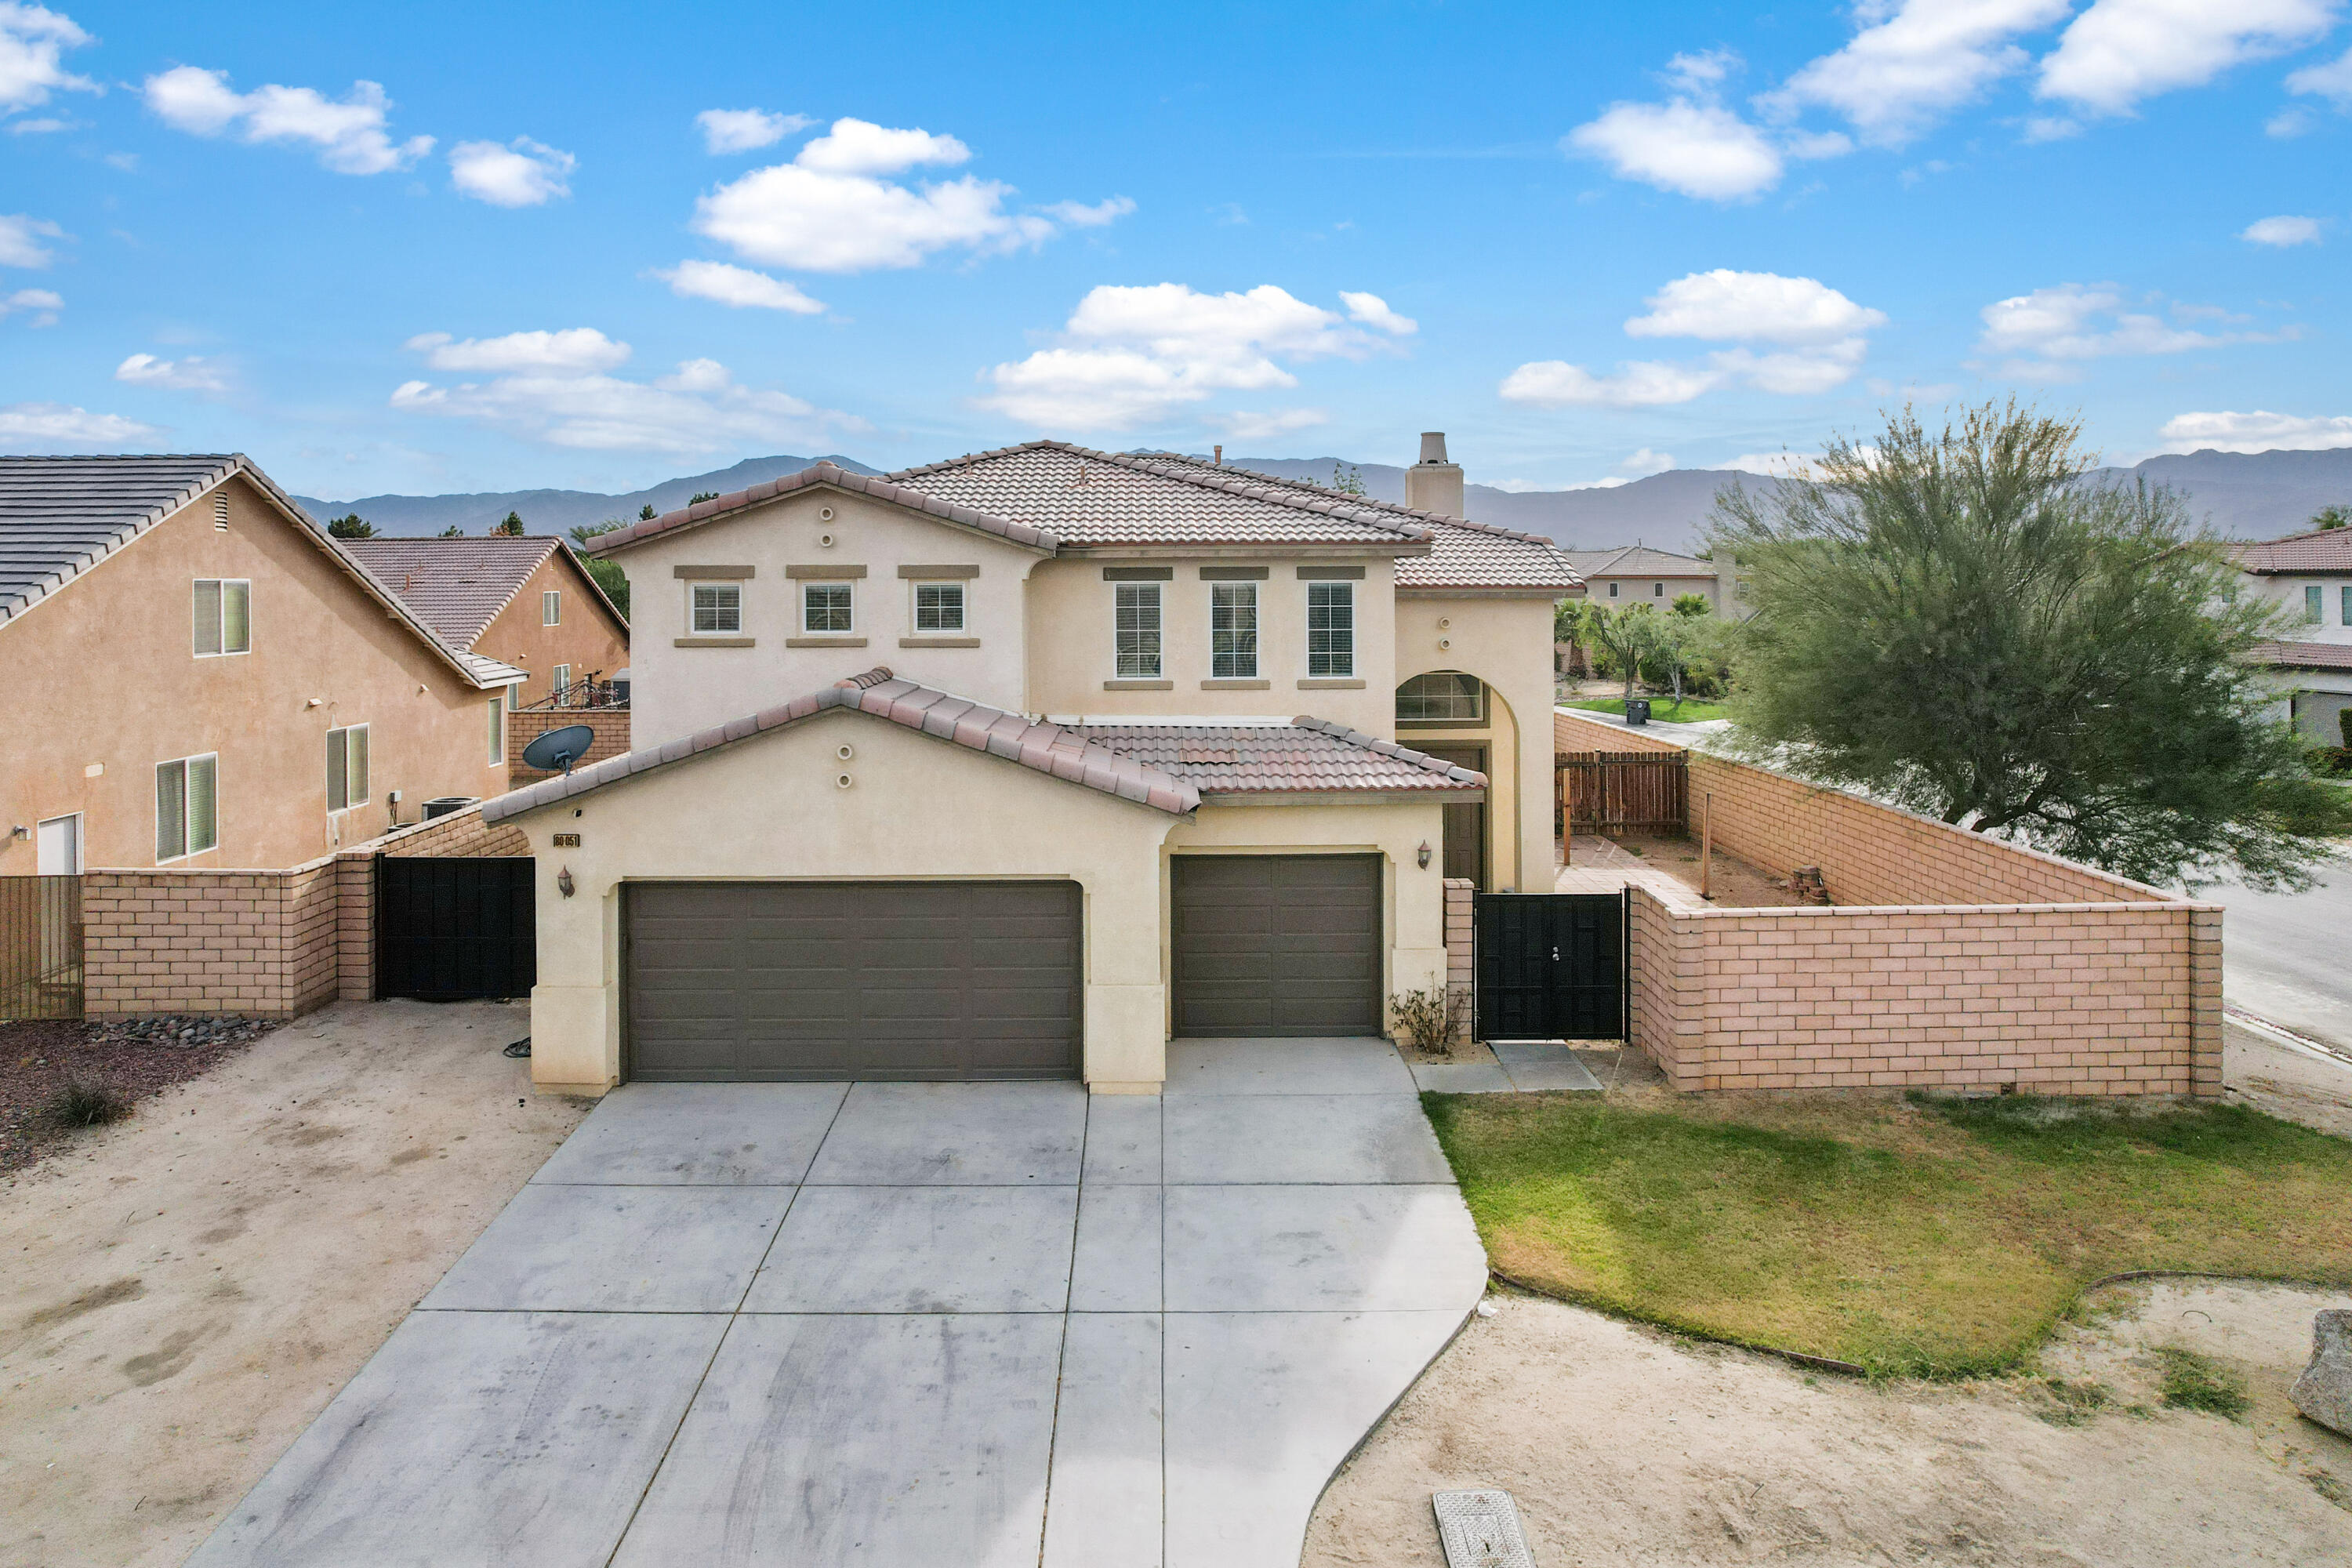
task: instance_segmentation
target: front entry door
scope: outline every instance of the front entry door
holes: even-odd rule
[[[1443,876],[1471,880],[1481,892],[1488,887],[1486,849],[1487,805],[1482,800],[1443,805]],[[1420,747],[1433,758],[1486,773],[1489,749],[1483,743]]]
[[[1479,894],[1475,902],[1475,1036],[1480,1040],[1622,1039],[1626,1037],[1627,895],[1616,894]]]

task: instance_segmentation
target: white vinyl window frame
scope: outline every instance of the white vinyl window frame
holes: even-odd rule
[[[220,657],[250,653],[252,645],[251,582],[244,579],[196,579],[192,581],[192,653],[196,658]]]
[[[1115,583],[1115,677],[1121,679],[1158,679],[1162,675],[1162,584],[1156,581]]]
[[[38,821],[36,839],[37,874],[44,876],[79,876],[83,870],[83,844],[86,824],[85,814],[77,812]]]
[[[1255,580],[1211,583],[1211,678],[1217,679],[1251,679],[1259,677],[1259,593]]]
[[[370,726],[364,723],[329,730],[326,738],[326,783],[327,808],[331,814],[366,804],[371,797]]]
[[[698,582],[690,584],[688,625],[689,635],[740,635],[742,624],[742,591],[740,582]]]
[[[541,595],[542,616],[542,626],[554,626],[561,625],[561,607],[562,595],[560,590],[544,590]]]
[[[502,690],[490,696],[488,709],[488,765],[495,766],[506,763],[506,738],[509,692]]]
[[[852,636],[856,628],[854,583],[844,580],[804,581],[802,585],[802,631],[808,636]]]
[[[1307,676],[1311,679],[1349,679],[1355,676],[1355,584],[1348,581],[1308,582],[1307,585]]]
[[[2306,624],[2318,625],[2324,620],[2324,588],[2317,584],[2308,584],[2304,589],[2304,619]]]
[[[1620,596],[1620,584],[1616,582],[1612,581],[1608,584],[1608,597],[1614,599]]]
[[[215,849],[219,840],[218,753],[205,753],[156,763],[156,863],[167,863]]]
[[[967,617],[966,584],[960,580],[931,581],[915,580],[911,584],[910,621],[916,635],[961,635],[966,630]]]
[[[562,696],[569,691],[571,685],[571,666],[567,664],[553,665],[551,674],[551,689],[555,696]]]

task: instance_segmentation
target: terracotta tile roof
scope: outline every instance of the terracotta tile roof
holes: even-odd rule
[[[2255,644],[2248,652],[2252,661],[2278,667],[2322,669],[2352,669],[2352,644],[2335,643],[2272,641]]]
[[[446,639],[460,648],[470,648],[561,541],[552,536],[491,535],[485,537],[428,538],[380,538],[341,541],[342,547]]]
[[[1066,545],[1088,548],[1126,545],[1335,544],[1402,546],[1416,554],[1432,538],[1427,518],[1359,498],[1178,458],[1113,454],[1055,441],[1035,441],[899,471],[888,477],[893,482],[1048,527]]]
[[[1637,545],[1594,551],[1571,551],[1563,552],[1578,573],[1585,578],[1599,576],[1694,576],[1713,577],[1717,574],[1714,562]]]
[[[2227,552],[2246,572],[2260,574],[2328,574],[2352,572],[2352,528],[2307,531],[2273,541],[2231,545]]]
[[[600,558],[647,539],[714,520],[815,485],[830,485],[932,515],[1051,554],[1058,546],[1056,536],[1027,522],[1012,521],[992,512],[876,478],[852,473],[829,461],[820,461],[808,468],[599,535],[585,552]]]
[[[1486,775],[1330,721],[1301,715],[1286,725],[1084,725],[1074,731],[1088,741],[1182,779],[1211,802],[1220,796],[1339,791],[1458,792],[1486,787]]]

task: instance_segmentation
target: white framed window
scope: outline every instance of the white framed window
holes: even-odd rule
[[[1116,583],[1115,631],[1115,667],[1118,679],[1158,679],[1161,673],[1161,585],[1156,582]]]
[[[217,753],[210,753],[158,763],[155,770],[156,801],[156,860],[161,863],[207,851],[218,846]]]
[[[913,624],[918,634],[961,633],[965,628],[965,586],[962,582],[916,582],[913,586]]]
[[[1664,585],[1663,582],[1654,582],[1653,591],[1654,597],[1663,597]]]
[[[2352,585],[2346,585],[2340,589],[2340,620],[2343,625],[2352,626]]]
[[[568,692],[571,683],[571,667],[567,664],[553,665],[551,674],[551,687],[554,695],[561,696]]]
[[[491,697],[488,708],[488,763],[492,765],[503,763],[506,759],[507,701],[504,692]]]
[[[366,803],[370,796],[370,729],[363,724],[331,730],[326,736],[326,774],[328,811],[334,812]]]
[[[192,649],[197,658],[247,653],[251,650],[251,585],[249,580],[194,579],[192,593]]]
[[[1317,582],[1308,584],[1307,672],[1310,678],[1350,678],[1354,672],[1354,584],[1347,582]]]
[[[561,607],[562,593],[557,590],[547,590],[541,595],[543,626],[553,626],[561,624]]]
[[[2323,621],[2323,588],[2318,584],[2306,585],[2304,591],[2305,598],[2304,618],[2307,623],[2316,625]]]
[[[739,633],[741,627],[741,588],[739,583],[722,582],[692,584],[690,600],[690,630],[694,633],[729,635]]]
[[[42,876],[78,876],[83,871],[82,849],[84,814],[77,813],[39,821],[37,831],[37,874]]]
[[[1255,679],[1257,674],[1257,585],[1254,581],[1212,583],[1212,678],[1216,679]]]
[[[1486,715],[1485,687],[1476,678],[1456,672],[1431,672],[1408,679],[1396,689],[1395,715],[1398,723],[1430,725],[1444,724],[1482,725]]]
[[[1608,584],[1608,597],[1614,598],[1619,597],[1620,585],[1617,582],[1612,581]]]
[[[805,582],[803,586],[803,632],[812,635],[847,634],[854,630],[853,604],[853,584],[848,582]]]

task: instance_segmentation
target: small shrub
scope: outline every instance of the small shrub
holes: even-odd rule
[[[2236,1422],[2243,1422],[2252,1404],[2242,1379],[2208,1357],[2182,1347],[2158,1347],[2155,1352],[2162,1371],[2162,1403],[2166,1407],[2205,1411]]]
[[[2314,1468],[2304,1471],[2305,1478],[2322,1497],[2337,1507],[2352,1511],[2352,1487],[2328,1472]]]
[[[1461,1029],[1465,997],[1441,983],[1423,989],[1399,993],[1389,1000],[1395,1026],[1404,1032],[1415,1048],[1426,1054],[1448,1054]]]
[[[52,1094],[46,1105],[48,1115],[58,1122],[69,1127],[90,1127],[117,1121],[128,1114],[130,1108],[127,1100],[114,1089],[76,1079],[66,1083]]]
[[[2090,1381],[2077,1382],[2051,1378],[2043,1380],[2042,1390],[2052,1401],[2051,1405],[2033,1412],[2040,1418],[2054,1426],[2077,1426],[2086,1424],[2098,1412],[2112,1403],[2109,1392],[2103,1384]]]

